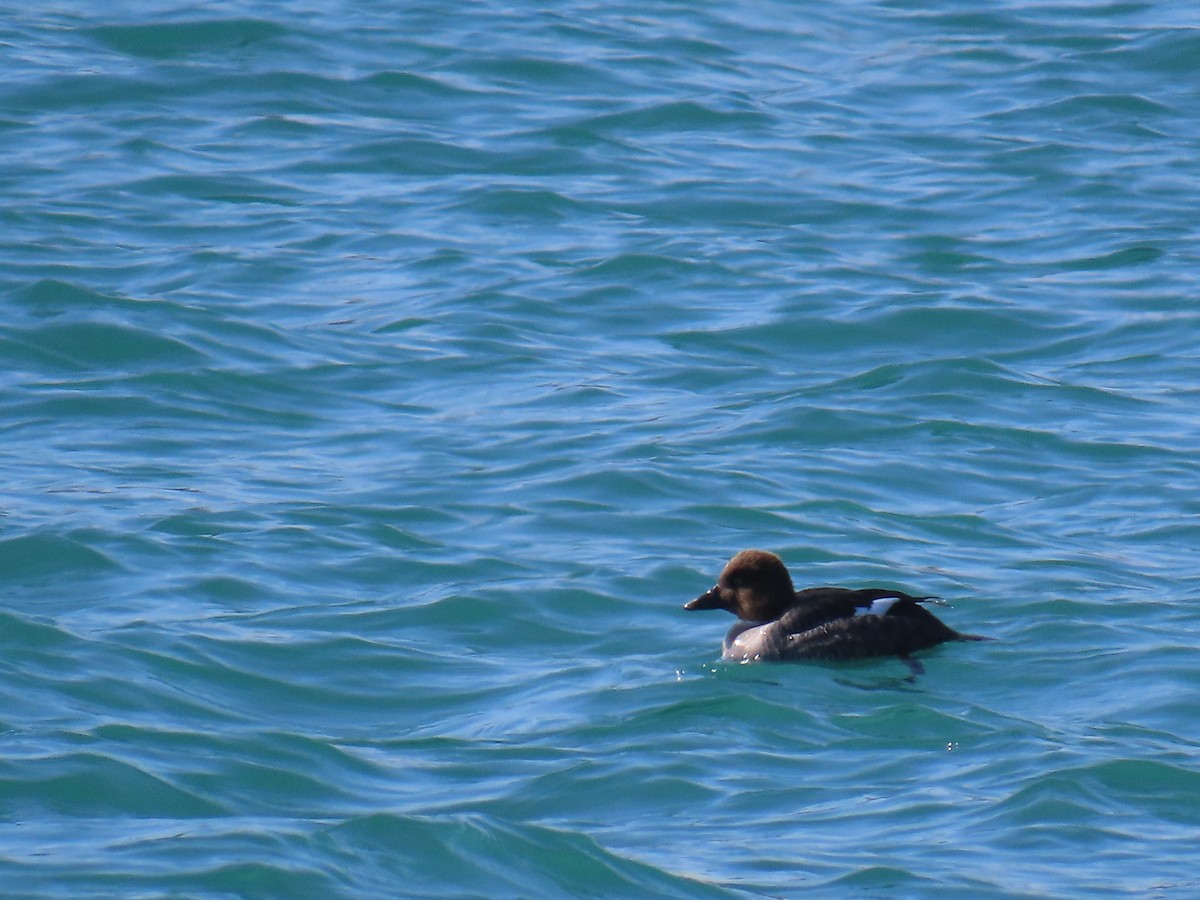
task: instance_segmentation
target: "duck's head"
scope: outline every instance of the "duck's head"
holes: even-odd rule
[[[779,617],[795,600],[795,592],[792,581],[785,565],[777,555],[766,551],[750,549],[739,552],[725,566],[713,588],[684,605],[685,610],[724,609],[749,622],[769,622]]]

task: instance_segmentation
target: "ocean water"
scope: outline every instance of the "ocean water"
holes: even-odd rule
[[[1187,2],[554,3],[92,3],[4,4],[0,32],[0,879],[5,897],[1196,897],[1200,813],[1200,12]],[[943,596],[947,623],[997,640],[938,648],[914,681],[900,662],[734,666],[717,661],[729,616],[681,610],[744,547],[780,552],[799,584],[884,585]]]

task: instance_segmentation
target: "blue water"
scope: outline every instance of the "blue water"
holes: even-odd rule
[[[6,5],[0,20],[0,877],[6,897],[1196,897],[1200,827],[1200,88],[1200,17],[1193,3],[661,3],[458,4],[84,3]],[[946,597],[949,625],[998,639],[932,651],[915,682],[901,663],[728,666],[717,661],[728,616],[680,610],[744,547],[780,552],[800,584],[886,585]]]

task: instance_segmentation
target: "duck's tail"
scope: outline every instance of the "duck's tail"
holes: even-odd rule
[[[931,595],[923,597],[914,597],[915,602],[947,608],[952,608],[951,604],[939,597]],[[954,632],[953,640],[964,641],[992,641],[998,639],[987,636]]]
[[[993,641],[998,639],[989,636],[960,633],[956,632],[954,639],[960,641]]]

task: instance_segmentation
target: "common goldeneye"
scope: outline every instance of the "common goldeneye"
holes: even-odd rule
[[[722,658],[735,661],[846,660],[895,655],[905,660],[916,673],[921,666],[908,655],[949,641],[986,640],[980,636],[957,633],[920,605],[931,597],[915,597],[897,590],[819,587],[796,591],[786,567],[777,554],[753,549],[739,552],[725,566],[713,588],[683,606],[685,610],[725,609],[739,618],[725,637]]]

